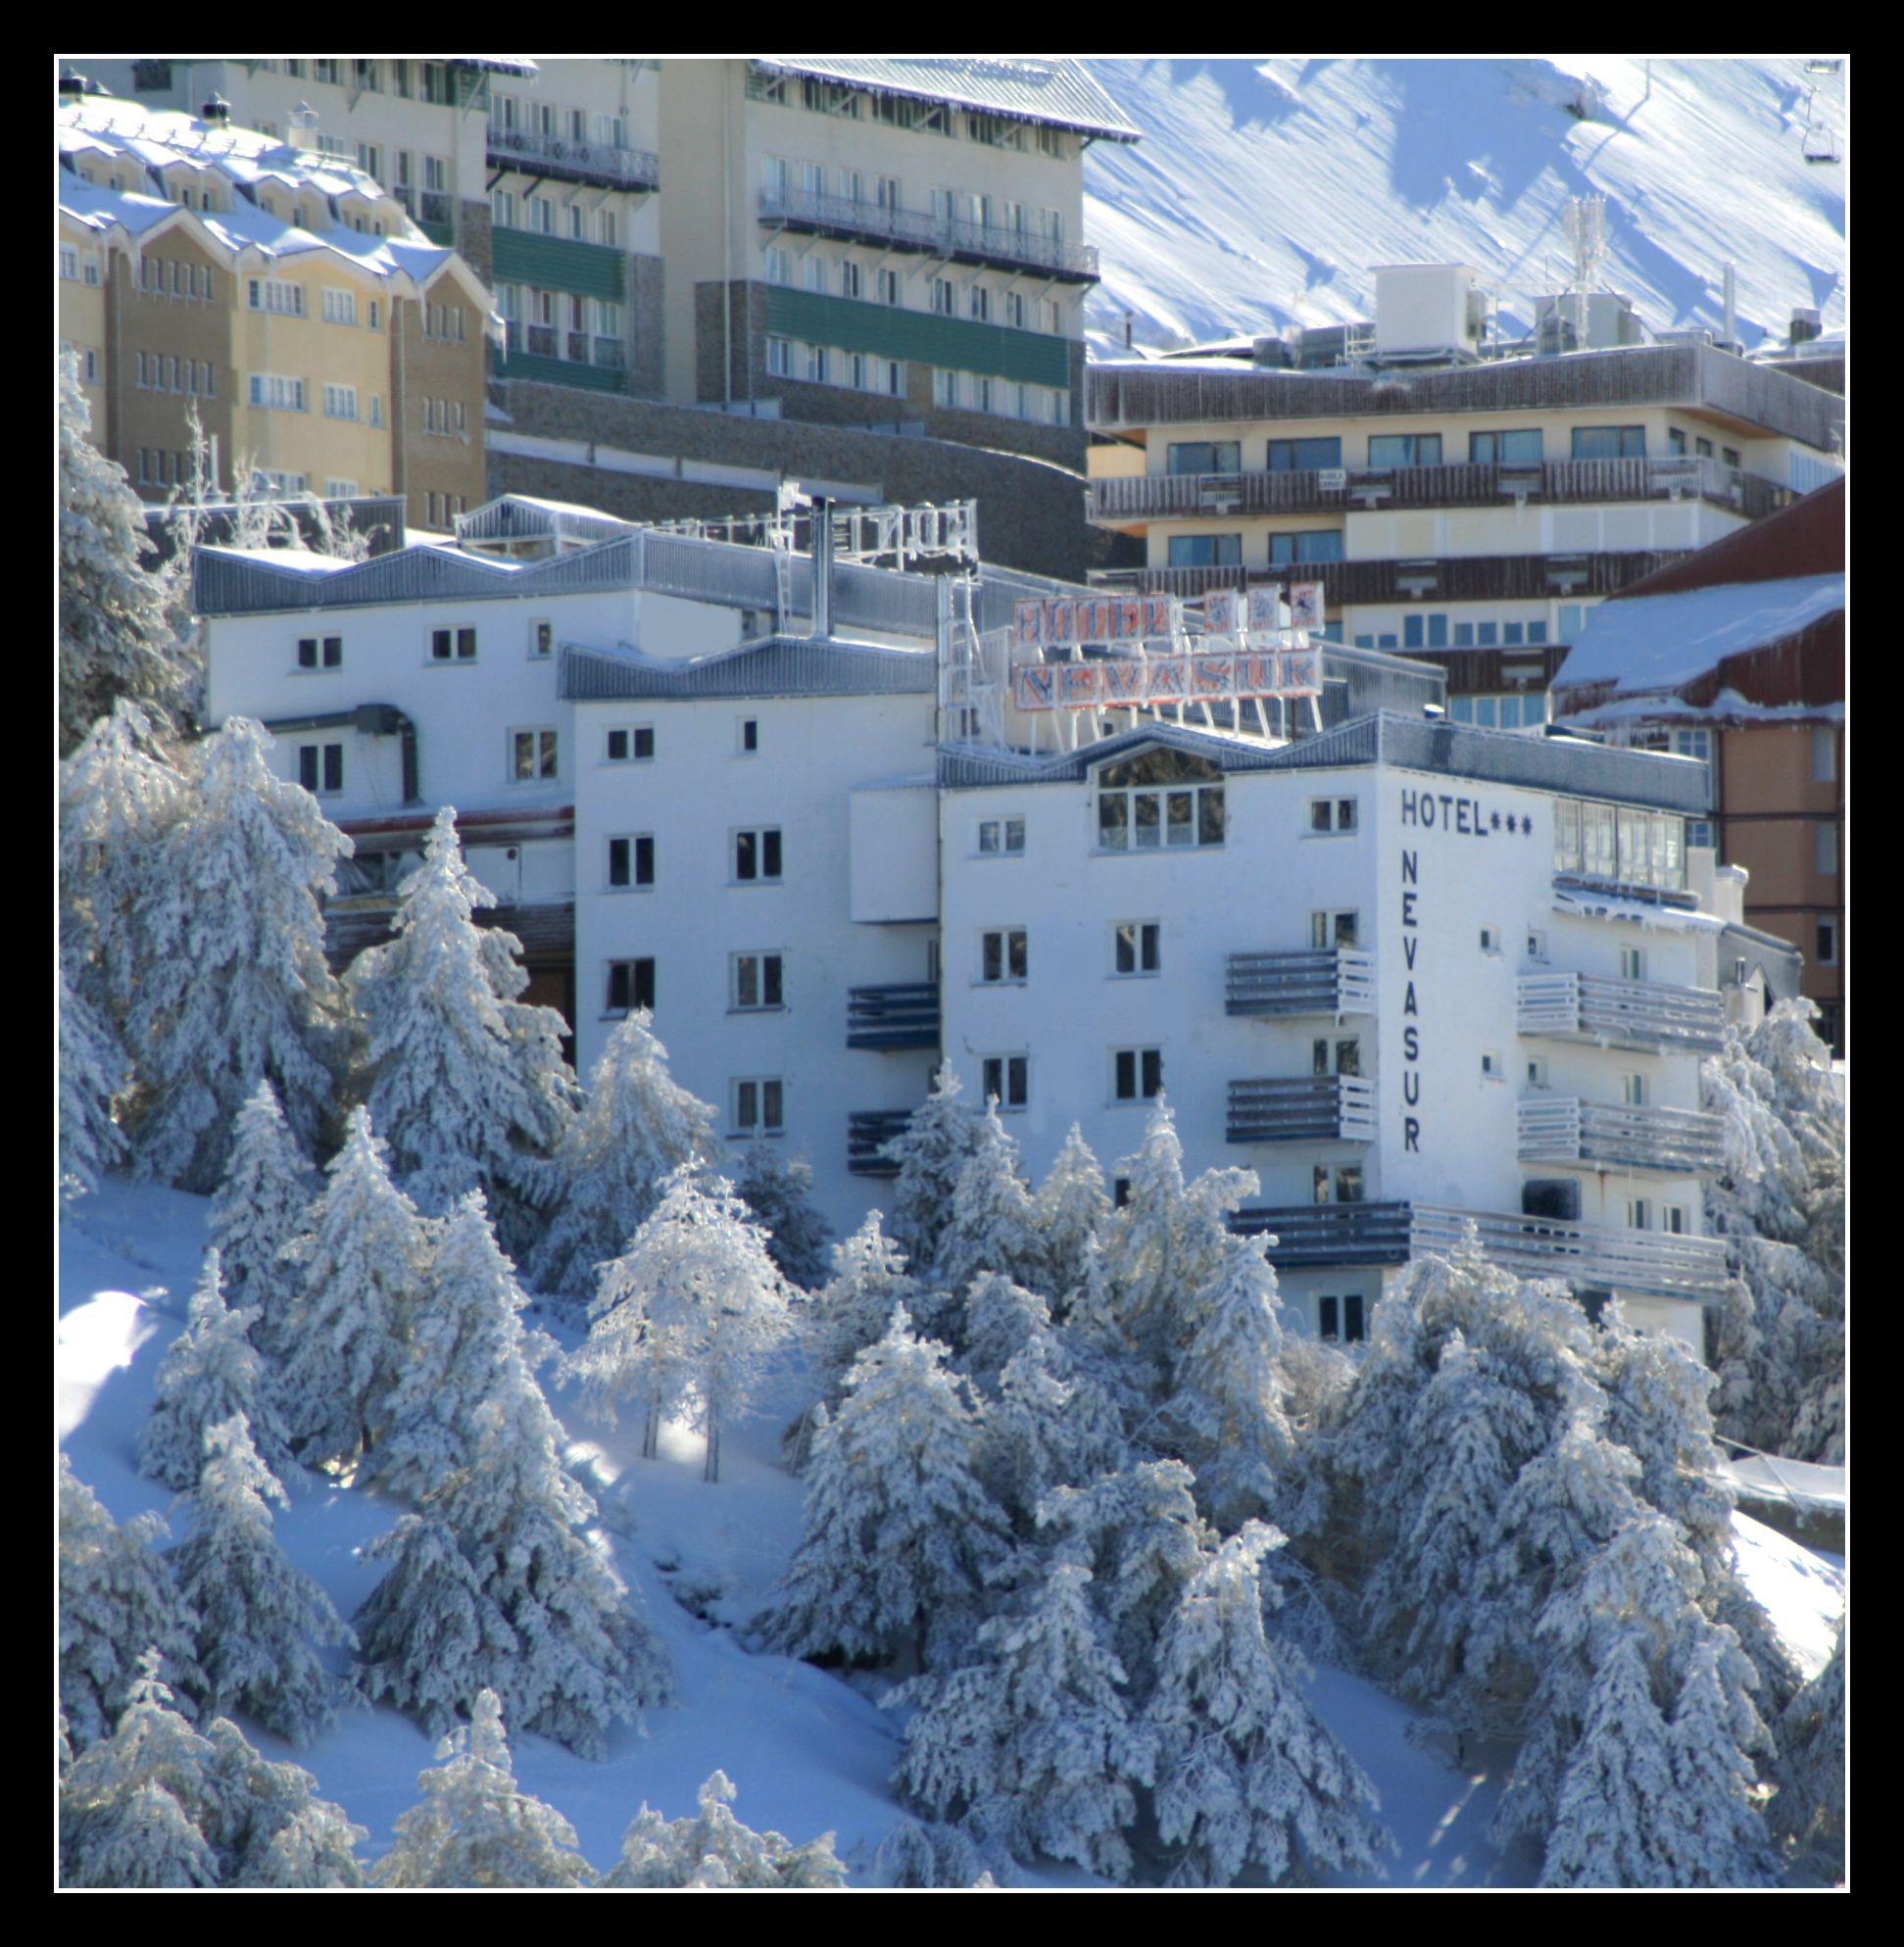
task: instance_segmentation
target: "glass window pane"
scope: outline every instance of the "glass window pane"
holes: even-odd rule
[[[1134,1098],[1136,1094],[1136,1058],[1134,1052],[1120,1049],[1115,1056],[1115,1092],[1118,1098],[1125,1099]]]
[[[1136,960],[1135,928],[1128,924],[1120,924],[1115,928],[1114,954],[1116,971],[1122,975],[1136,971]]]
[[[1128,801],[1122,794],[1100,796],[1098,804],[1099,824],[1099,845],[1105,849],[1122,850],[1128,847]]]
[[[1137,849],[1157,849],[1160,844],[1160,795],[1153,792],[1132,793],[1135,830],[1135,844]]]
[[[1193,815],[1194,809],[1194,793],[1190,791],[1171,792],[1167,796],[1167,843],[1172,846],[1187,846],[1194,843]]]
[[[1198,821],[1198,845],[1209,846],[1222,844],[1224,836],[1224,795],[1221,787],[1207,787],[1197,792]]]
[[[756,835],[750,831],[736,834],[735,858],[735,876],[741,880],[754,880],[757,876]]]
[[[995,932],[982,935],[982,954],[981,979],[990,982],[1001,979],[1002,937]]]
[[[763,963],[762,993],[763,1004],[770,1007],[778,1007],[782,1002],[782,961],[778,955],[765,956]]]

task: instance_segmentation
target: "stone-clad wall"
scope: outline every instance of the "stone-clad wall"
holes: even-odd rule
[[[980,548],[987,560],[1067,579],[1084,580],[1091,532],[1085,520],[1086,487],[1080,474],[1048,462],[933,438],[905,437],[790,419],[757,419],[517,380],[493,382],[492,395],[510,417],[491,431],[588,442],[639,454],[759,468],[778,475],[863,486],[887,502],[978,501]],[[763,511],[772,505],[768,491],[654,476],[498,452],[488,452],[489,493],[518,492],[579,503],[636,519],[708,516]]]
[[[628,329],[631,334],[630,389],[637,397],[659,399],[663,391],[664,276],[662,257],[654,254],[632,253],[628,260]]]

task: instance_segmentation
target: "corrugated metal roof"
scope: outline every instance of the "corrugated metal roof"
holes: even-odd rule
[[[1047,57],[987,57],[975,55],[866,57],[824,55],[766,55],[755,57],[762,66],[860,85],[882,92],[950,103],[960,107],[1072,128],[1089,134],[1125,142],[1140,140],[1141,131],[1078,60]]]
[[[631,651],[615,652],[564,644],[561,651],[559,693],[565,701],[586,702],[634,699],[742,699],[934,693],[938,660],[934,652],[896,650],[869,644],[774,636],[686,662],[658,662]]]

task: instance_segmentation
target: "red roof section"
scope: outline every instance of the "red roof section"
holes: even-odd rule
[[[1610,601],[1670,594],[1712,586],[1779,580],[1845,571],[1846,479],[1842,477],[1808,494],[1785,509],[1726,537],[1606,598]]]

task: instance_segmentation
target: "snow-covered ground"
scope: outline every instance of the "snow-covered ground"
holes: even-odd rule
[[[726,1436],[720,1485],[703,1483],[701,1440],[670,1427],[658,1461],[640,1461],[638,1425],[608,1432],[586,1424],[570,1456],[596,1486],[621,1571],[673,1656],[682,1701],[651,1714],[645,1734],[616,1733],[606,1762],[593,1765],[535,1735],[513,1740],[519,1785],[564,1813],[597,1869],[612,1866],[622,1830],[642,1801],[675,1819],[693,1813],[697,1786],[717,1768],[736,1782],[738,1816],[802,1842],[830,1829],[860,1884],[879,1841],[904,1816],[886,1786],[899,1728],[859,1686],[793,1660],[744,1651],[731,1626],[756,1612],[798,1540],[802,1487],[777,1465],[783,1399]],[[206,1199],[114,1180],[70,1210],[61,1228],[57,1407],[59,1440],[117,1520],[169,1505],[167,1492],[136,1473],[132,1454],[161,1358],[182,1322],[204,1245]],[[1459,1769],[1404,1735],[1415,1714],[1365,1681],[1325,1667],[1315,1677],[1315,1707],[1377,1783],[1400,1851],[1383,1869],[1394,1886],[1509,1884],[1521,1881],[1527,1863],[1498,1857],[1482,1836],[1497,1798],[1496,1768],[1479,1760]],[[430,1741],[395,1711],[356,1709],[302,1754],[247,1723],[245,1731],[269,1758],[296,1760],[369,1834],[369,1858],[389,1847],[395,1819],[416,1802],[415,1775],[433,1761]],[[399,1518],[400,1504],[301,1478],[277,1533],[292,1560],[319,1581],[346,1617],[358,1608],[381,1573],[360,1551]],[[1835,1567],[1741,1517],[1741,1567],[1809,1673],[1828,1658],[1844,1583]],[[1045,1883],[1085,1884],[1081,1874],[1058,1874]]]
[[[1565,284],[1562,212],[1570,197],[1604,195],[1608,252],[1601,284],[1629,294],[1653,329],[1721,325],[1723,266],[1736,266],[1738,335],[1748,350],[1784,336],[1792,307],[1819,307],[1827,334],[1848,328],[1845,164],[1807,164],[1803,151],[1810,86],[1847,140],[1848,77],[1811,76],[1802,58],[1651,60],[1587,55],[1522,59],[1094,60],[1092,72],[1145,132],[1137,145],[1096,143],[1087,157],[1086,231],[1099,249],[1103,280],[1088,302],[1090,334],[1100,350],[1121,351],[1125,311],[1134,312],[1136,344],[1154,347],[1372,316],[1374,266],[1465,261],[1499,299],[1503,328],[1515,333],[1533,323],[1532,294]]]

